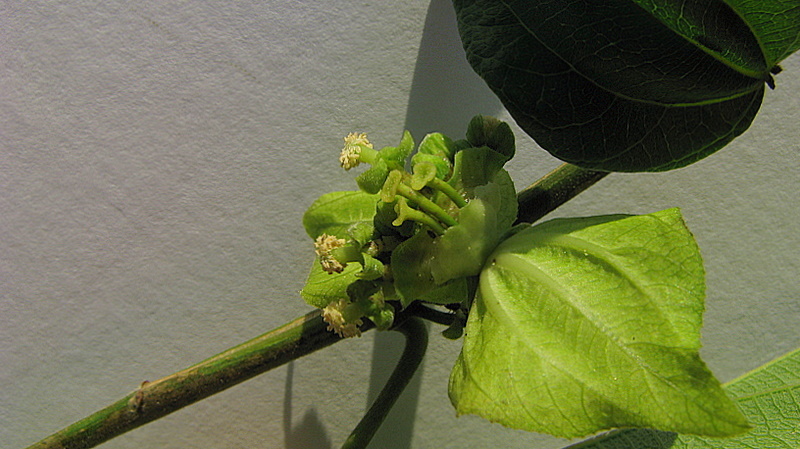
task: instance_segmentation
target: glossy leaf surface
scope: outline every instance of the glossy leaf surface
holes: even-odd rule
[[[699,251],[676,208],[645,216],[611,216],[555,220],[521,231],[499,245],[481,272],[478,294],[469,315],[463,349],[450,378],[450,397],[459,414],[476,414],[509,427],[569,437],[581,436],[616,427],[648,427],[680,432],[720,436],[737,434],[749,429],[746,421],[699,358],[701,317],[703,309],[704,277]]]
[[[686,166],[718,150],[748,128],[760,106],[765,82],[772,83],[770,72],[773,63],[797,46],[798,25],[785,24],[782,29],[771,29],[754,2],[736,1],[736,10],[721,0],[675,2],[660,0],[633,0],[593,1],[455,0],[459,27],[469,62],[501,100],[520,126],[544,148],[562,160],[587,168],[611,171],[662,171]],[[764,26],[751,28],[745,20],[756,21],[756,15]],[[783,10],[795,11],[781,1]]]

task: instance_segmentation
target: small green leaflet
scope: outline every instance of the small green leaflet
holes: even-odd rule
[[[553,220],[519,232],[499,245],[481,272],[478,292],[467,322],[465,344],[450,377],[450,397],[459,414],[476,414],[509,427],[574,438],[617,427],[646,427],[683,433],[724,436],[742,433],[750,426],[698,356],[704,293],[704,274],[698,248],[676,208],[639,217],[622,215]]]
[[[744,414],[755,427],[745,434],[726,439],[708,438],[691,435],[680,435],[670,432],[657,431],[649,429],[629,429],[611,432],[569,447],[568,449],[719,449],[794,448],[800,447],[800,367],[800,350],[796,350],[727,384],[725,388],[742,410]]]
[[[316,200],[304,214],[303,224],[309,237],[316,238],[324,233],[342,238],[349,238],[349,232],[354,226],[366,224],[372,226],[376,208],[379,196],[366,193],[362,191],[342,191],[327,193]]]
[[[332,275],[323,270],[318,260],[315,259],[305,284],[300,293],[305,302],[310,305],[319,308],[324,308],[335,300],[348,297],[347,292],[347,287],[352,283],[359,279],[356,275],[361,271],[361,266],[357,264],[348,264],[342,273]]]
[[[304,215],[303,222],[306,231],[310,237],[315,238],[323,234],[335,235],[340,238],[347,239],[353,238],[353,234],[371,234],[378,196],[365,193],[361,191],[342,191],[327,193],[316,200],[309,208]],[[306,283],[301,292],[303,299],[310,305],[320,308],[327,306],[331,301],[341,298],[347,298],[346,290],[348,285],[359,279],[356,275],[362,268],[357,264],[349,264],[341,274],[331,275],[322,269],[318,259],[313,264]]]

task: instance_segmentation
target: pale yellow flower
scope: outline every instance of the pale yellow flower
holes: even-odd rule
[[[320,260],[323,270],[330,274],[342,272],[346,266],[346,263],[344,264],[335,259],[331,253],[332,250],[345,246],[346,240],[337,238],[337,237],[323,233],[315,241],[315,252],[320,258]]]
[[[348,170],[359,165],[361,161],[360,162],[361,147],[358,145],[363,145],[369,148],[373,148],[373,145],[368,141],[366,133],[349,133],[344,139],[345,145],[341,152],[339,160],[342,167],[346,170]]]
[[[332,301],[329,305],[322,309],[322,316],[324,321],[328,323],[327,330],[332,331],[343,338],[348,338],[357,336],[361,337],[361,332],[359,328],[363,323],[361,319],[357,319],[355,323],[347,323],[343,316],[342,312],[349,302],[345,299],[340,299],[337,301]]]

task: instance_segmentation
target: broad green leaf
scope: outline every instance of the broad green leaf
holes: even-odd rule
[[[362,191],[349,191],[347,192],[333,192],[323,195],[312,204],[303,216],[303,224],[309,237],[316,238],[324,233],[346,239],[350,237],[349,232],[352,228],[360,235],[364,235],[366,227],[371,229],[379,196],[368,194]]]
[[[699,251],[677,208],[642,216],[612,216],[553,220],[519,232],[499,245],[481,272],[478,292],[467,322],[464,346],[450,378],[450,397],[459,414],[477,414],[505,426],[569,437],[581,436],[616,427],[647,427],[680,432],[719,436],[738,434],[748,429],[749,425],[698,356],[704,293],[704,275]]]
[[[757,39],[744,21],[720,0],[682,2],[618,0],[591,3],[586,1],[454,0],[460,31],[469,62],[504,104],[520,126],[544,148],[560,159],[587,168],[611,171],[659,171],[683,167],[718,150],[748,128],[758,110],[770,69]],[[680,15],[673,5],[679,5],[688,13]]]
[[[349,264],[345,267],[344,272],[333,274],[324,271],[317,258],[313,264],[305,285],[301,291],[301,296],[307,304],[319,308],[323,308],[335,300],[348,298],[347,289],[349,285],[360,279],[357,275],[361,270],[361,266],[355,263]]]
[[[569,447],[571,449],[727,449],[800,448],[800,376],[800,350],[796,350],[727,384],[725,389],[738,405],[746,417],[755,426],[752,430],[742,435],[731,438],[720,439],[678,434],[648,429],[628,429],[611,432]]]
[[[800,48],[800,3],[796,0],[726,0],[731,6],[747,23],[758,40],[766,57],[768,66],[773,66],[781,61]]]

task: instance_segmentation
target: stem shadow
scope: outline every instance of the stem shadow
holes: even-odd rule
[[[457,139],[464,136],[468,122],[476,114],[494,115],[503,110],[502,105],[481,79],[474,73],[466,60],[458,32],[455,15],[451,2],[447,0],[432,0],[428,9],[411,87],[404,128],[411,132],[417,142],[428,132],[438,131]],[[418,371],[402,394],[368,447],[387,449],[411,449],[416,411],[420,393],[423,362]],[[385,384],[403,348],[404,339],[395,333],[377,332],[374,342],[367,407],[371,405]],[[447,377],[441,378],[441,388],[447,388]]]

